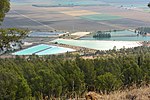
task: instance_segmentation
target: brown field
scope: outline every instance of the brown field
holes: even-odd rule
[[[84,6],[68,7],[34,7],[31,5],[12,5],[10,12],[7,14],[5,19],[2,25],[0,28],[9,28],[13,27],[22,28],[27,28],[31,30],[46,30],[48,31],[53,30],[68,31],[72,32],[77,31],[91,31],[104,30],[123,29],[129,29],[129,28],[133,29],[137,27],[144,26],[150,26],[150,13],[124,9],[119,8],[111,6],[92,6],[88,7]],[[122,19],[110,20],[100,21],[96,21],[92,20],[82,19],[77,16],[87,15],[91,14],[106,14],[123,17]]]

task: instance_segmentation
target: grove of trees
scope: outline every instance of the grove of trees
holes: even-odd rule
[[[110,38],[111,36],[111,34],[106,32],[98,31],[93,35],[93,38]]]
[[[143,33],[147,32],[145,33],[150,33],[150,27],[140,27],[135,30],[142,32]]]
[[[46,97],[49,99],[55,98],[59,98],[64,99],[72,97],[80,97],[87,91],[96,91],[102,93],[109,93],[119,89],[123,89],[128,86],[135,84],[139,86],[144,83],[149,85],[150,79],[150,47],[139,48],[133,49],[136,53],[126,53],[119,55],[95,58],[96,59],[84,59],[78,56],[73,59],[69,59],[61,58],[56,56],[50,57],[45,57],[31,56],[27,58],[22,58],[18,57],[14,58],[0,59],[0,100],[41,100]]]

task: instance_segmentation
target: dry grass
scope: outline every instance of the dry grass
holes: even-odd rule
[[[133,88],[125,90],[124,91],[120,91],[112,92],[112,93],[108,95],[106,94],[102,95],[98,95],[98,93],[96,97],[96,94],[94,98],[97,97],[97,98],[96,99],[92,99],[93,100],[150,100],[150,86],[144,86],[140,88],[135,88],[131,87]],[[88,99],[86,100],[92,100],[90,99]]]

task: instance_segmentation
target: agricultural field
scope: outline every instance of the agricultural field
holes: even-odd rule
[[[129,28],[133,29],[137,27],[144,26],[150,26],[150,13],[136,10],[125,9],[117,7],[118,6],[111,5],[108,3],[101,2],[95,1],[90,1],[90,0],[85,3],[84,1],[78,1],[78,0],[75,2],[71,1],[61,2],[60,1],[56,2],[57,1],[49,2],[52,0],[46,0],[43,4],[40,0],[36,0],[40,2],[27,1],[22,3],[20,0],[21,3],[12,2],[11,5],[11,10],[7,14],[2,25],[0,28],[9,28],[13,27],[20,28],[27,28],[31,30],[44,30],[48,31],[51,30],[68,31],[72,32],[73,31],[92,31],[103,30],[124,29],[129,29]],[[70,4],[75,4],[71,7]],[[49,5],[54,5],[55,7],[51,6]],[[39,5],[37,6],[32,6],[34,5]],[[61,5],[65,5],[66,6],[61,6]],[[16,0],[11,0],[14,1]],[[61,4],[60,6],[58,5]]]
[[[81,16],[81,18],[91,20],[101,21],[105,20],[109,20],[122,19],[121,17],[117,16],[108,15],[104,14],[91,14],[93,15],[89,15]]]

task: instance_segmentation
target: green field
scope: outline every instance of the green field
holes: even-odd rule
[[[96,14],[92,15],[87,15],[81,16],[79,17],[83,19],[96,20],[101,21],[105,20],[109,20],[122,19],[122,17],[118,16],[114,16],[106,14]]]

